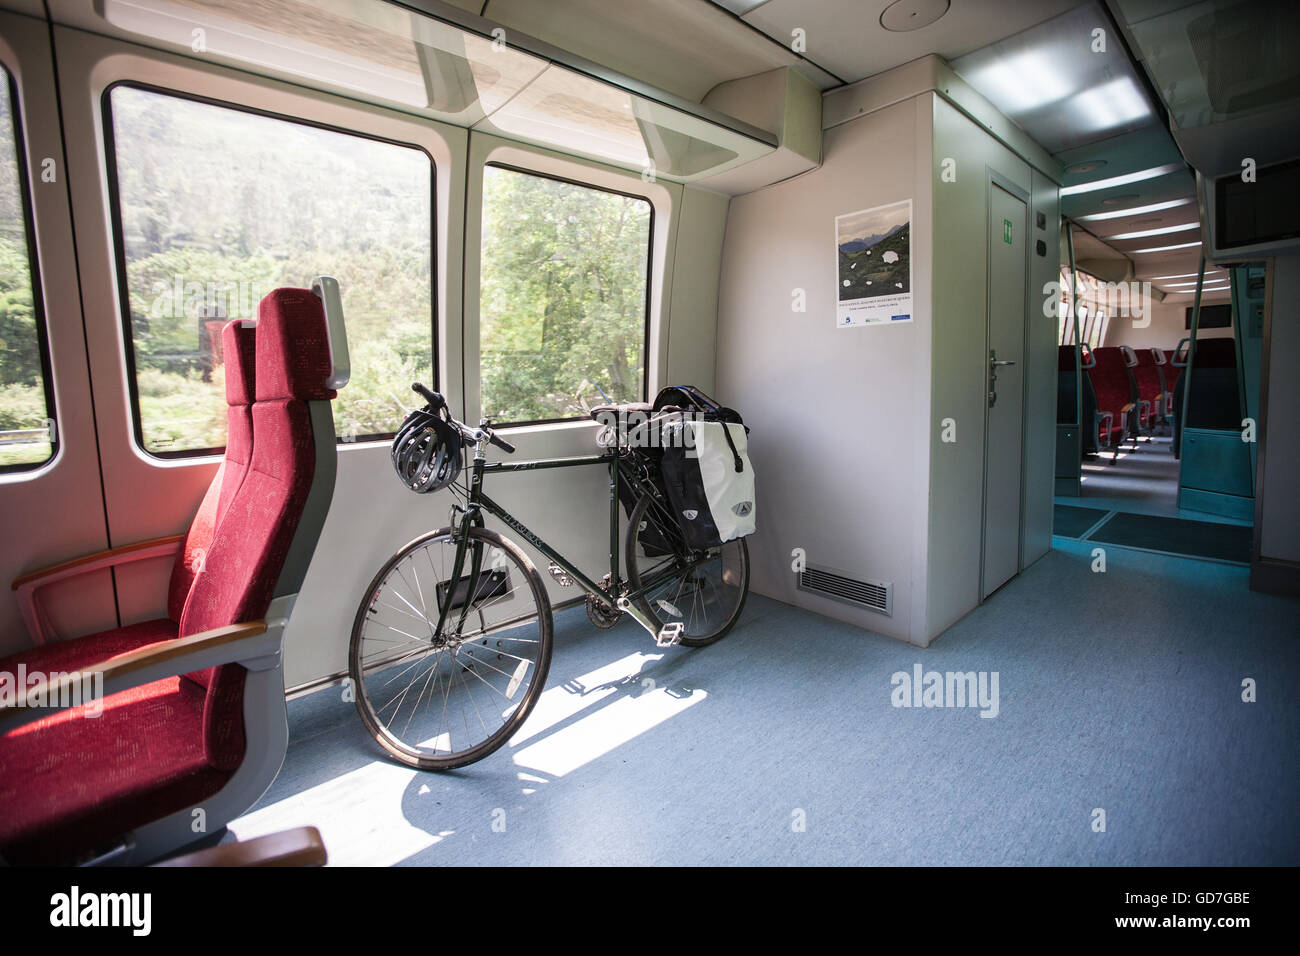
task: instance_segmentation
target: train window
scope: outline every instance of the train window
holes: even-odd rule
[[[1080,342],[1095,348],[1103,346],[1110,318],[1105,309],[1104,291],[1100,288],[1098,278],[1088,273],[1077,271],[1077,306]],[[1060,344],[1073,344],[1074,327],[1068,296],[1070,284],[1070,273],[1068,268],[1062,266],[1061,275],[1063,310],[1058,327]]]
[[[340,280],[351,355],[351,380],[334,404],[335,425],[343,442],[390,436],[405,415],[401,401],[412,381],[435,381],[432,252],[434,164],[420,148],[129,85],[116,85],[105,98],[109,161],[127,344],[127,359],[137,441],[146,452],[165,458],[216,453],[224,443],[225,414],[220,336],[212,334],[228,319],[254,317],[260,297],[278,286],[306,286],[316,274],[332,274]]]
[[[490,164],[484,171],[480,346],[482,412],[498,421],[517,424],[567,420],[583,416],[594,405],[645,399],[652,216],[651,202],[643,198]]]
[[[11,75],[0,66],[0,473],[35,468],[53,458],[57,440],[51,392],[47,343],[33,251],[34,245],[27,199],[26,168],[19,140],[16,88]]]

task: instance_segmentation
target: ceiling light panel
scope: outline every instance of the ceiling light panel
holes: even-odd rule
[[[1108,21],[1096,4],[1087,4],[952,61],[951,66],[969,84],[1051,153],[1059,153],[1150,125],[1156,115],[1147,94]],[[1096,30],[1111,38],[1104,49],[1097,49]]]
[[[1105,236],[1106,241],[1118,241],[1139,239],[1191,230],[1200,228],[1200,222],[1194,222],[1185,224],[1163,227]]]
[[[1145,254],[1160,253],[1184,249],[1197,247],[1201,245],[1201,241],[1186,243],[1132,250],[1132,254]]]
[[[1079,217],[1079,221],[1094,222],[1104,221],[1159,212],[1188,205],[1195,201],[1191,198],[1185,198],[1134,207],[1089,215]]]
[[[1185,166],[1181,163],[1169,163],[1131,173],[1062,188],[1060,192],[1061,197],[1065,197],[1113,188],[1152,179],[1182,170]]]

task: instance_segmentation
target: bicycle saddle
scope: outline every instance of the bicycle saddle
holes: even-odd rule
[[[601,421],[603,417],[611,414],[623,417],[630,413],[649,414],[652,410],[651,404],[646,402],[633,402],[629,403],[594,406],[589,412],[593,420]]]

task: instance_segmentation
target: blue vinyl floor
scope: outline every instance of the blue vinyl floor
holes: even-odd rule
[[[1300,865],[1300,602],[1248,592],[1245,568],[1113,548],[1104,574],[1091,571],[1091,543],[1056,540],[1056,548],[923,651],[753,594],[733,634],[708,649],[659,648],[629,621],[603,633],[590,626],[581,607],[557,614],[555,652],[546,693],[512,743],[480,763],[449,774],[418,773],[386,762],[337,687],[291,702],[289,757],[263,801],[230,828],[242,838],[306,823],[320,827],[333,864],[518,865],[543,864],[943,864]],[[998,714],[984,719],[976,707],[894,707],[891,674],[923,671],[998,673]],[[1242,681],[1255,681],[1258,701],[1242,702]]]

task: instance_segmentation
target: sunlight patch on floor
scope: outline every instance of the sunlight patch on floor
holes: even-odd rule
[[[510,747],[516,747],[618,692],[619,687],[634,686],[641,687],[638,676],[644,666],[660,659],[663,655],[634,653],[544,691],[525,723],[510,741]]]
[[[513,755],[516,764],[548,775],[553,778],[561,777],[603,756],[706,698],[706,691],[694,689],[685,694],[671,693],[666,689],[652,689],[635,696],[623,697],[523,748]]]
[[[230,823],[229,830],[242,840],[301,826],[315,826],[320,830],[330,866],[390,866],[441,841],[455,831],[449,830],[434,834],[409,824],[402,805],[409,797],[411,783],[421,772],[380,760],[256,810]],[[419,795],[430,795],[429,788],[423,787]]]

